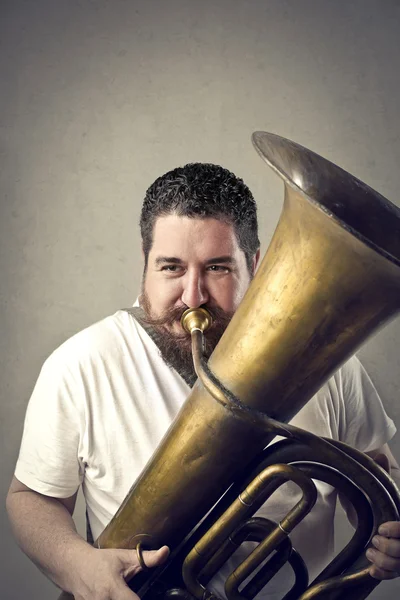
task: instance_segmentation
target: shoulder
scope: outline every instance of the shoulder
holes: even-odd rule
[[[337,385],[338,395],[337,393],[339,424],[339,439],[365,452],[379,447],[385,443],[393,436],[396,429],[393,422],[388,416],[383,406],[382,401],[369,375],[357,356],[352,356],[339,370],[334,376]]]
[[[374,401],[379,397],[375,387],[366,370],[356,355],[353,355],[350,359],[345,362],[333,377],[336,383],[340,399],[344,404],[355,403],[358,407],[369,400]]]
[[[307,423],[307,428],[312,426],[312,430],[323,436],[343,440],[350,423],[354,421],[358,422],[363,410],[363,406],[366,399],[366,389],[368,381],[372,389],[372,384],[357,356],[352,356],[332,375],[318,391],[304,408],[302,413]]]
[[[127,311],[119,310],[117,312],[89,326],[70,337],[52,352],[43,363],[36,385],[52,389],[65,389],[69,394],[78,392],[86,395],[88,387],[96,388],[100,376],[103,381],[109,377],[110,373],[117,374],[122,371],[128,370],[135,364],[142,361],[146,344],[144,331],[133,317]]]
[[[327,383],[336,390],[335,398],[342,403],[347,397],[351,396],[356,392],[365,371],[358,358],[354,354],[344,363],[341,366],[331,377]]]
[[[347,401],[351,401],[355,399],[360,400],[360,388],[365,378],[370,381],[363,366],[357,357],[353,355],[326,381],[312,399],[317,405],[326,407],[333,408],[338,418],[338,412],[344,408],[343,404]]]
[[[59,364],[66,365],[71,365],[102,358],[104,359],[109,358],[124,350],[125,346],[131,346],[140,336],[140,326],[132,316],[127,312],[123,310],[118,310],[117,312],[89,326],[70,337],[51,353],[45,363],[55,365]]]
[[[331,398],[335,405],[335,411],[341,429],[345,424],[355,420],[359,421],[366,403],[371,399],[375,404],[378,395],[368,374],[356,355],[353,355],[334,373],[327,384],[333,392]]]
[[[29,407],[39,405],[42,410],[55,410],[56,405],[62,407],[62,411],[81,409],[89,402],[100,402],[100,395],[113,385],[113,378],[122,379],[122,374],[130,375],[136,363],[140,362],[143,352],[141,352],[140,326],[128,312],[121,310],[95,323],[73,335],[51,353],[42,366],[30,399]]]

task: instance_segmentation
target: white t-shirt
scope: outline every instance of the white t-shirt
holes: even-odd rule
[[[20,481],[37,492],[54,497],[67,497],[73,495],[81,483],[87,506],[88,515],[94,539],[98,537],[117,510],[149,459],[189,393],[190,388],[178,374],[164,363],[157,347],[142,327],[125,311],[119,311],[80,332],[61,345],[45,362],[28,405],[22,442],[15,474]],[[352,357],[321,389],[293,419],[291,423],[318,435],[343,441],[364,452],[376,449],[388,441],[395,433],[394,423],[387,416],[375,389],[357,358]],[[333,519],[337,494],[329,485],[318,482],[319,500],[311,513],[292,534],[292,539],[311,571],[311,578],[328,562],[333,546]],[[275,493],[264,511],[271,520],[279,520],[296,502],[288,484],[284,491]],[[265,597],[274,599],[274,580]],[[222,576],[223,571],[215,580],[221,594]]]

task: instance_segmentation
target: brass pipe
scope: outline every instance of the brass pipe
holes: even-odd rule
[[[190,552],[183,564],[182,575],[187,588],[192,595],[201,600],[205,591],[198,578],[200,572],[214,554],[241,522],[251,516],[257,507],[253,506],[257,498],[264,490],[271,480],[277,478],[280,485],[289,480],[294,481],[303,491],[302,498],[247,559],[233,574],[238,586],[242,578],[246,578],[272,551],[284,541],[295,526],[305,517],[315,504],[317,494],[315,486],[311,480],[299,471],[287,465],[274,465],[263,470],[246,488]]]
[[[212,323],[212,318],[209,312],[205,309],[201,307],[199,308],[190,308],[185,311],[181,318],[182,327],[191,335],[192,347],[192,354],[194,367],[196,374],[207,392],[216,400],[224,406],[228,405],[225,395],[218,384],[210,377],[205,366],[203,356],[204,334]]]
[[[185,560],[182,569],[183,578],[188,590],[197,598],[201,600],[206,590],[199,580],[198,575],[219,547],[238,524],[236,520],[242,521],[248,515],[238,510],[236,500],[232,505],[194,548]],[[282,531],[276,530],[253,551],[230,576],[226,582],[226,593],[229,600],[246,600],[239,592],[239,585],[264,561],[267,556],[282,543],[281,534],[292,519],[291,511],[279,525]],[[359,468],[359,462],[355,468],[355,460],[360,453],[350,448],[350,457],[342,451],[348,447],[342,443],[336,443],[334,449],[328,440],[323,440],[295,427],[277,422],[261,414],[257,414],[259,425],[269,431],[275,430],[275,433],[301,441],[318,450],[319,457],[335,454],[335,459],[344,458],[353,470]],[[219,402],[228,407],[230,400],[214,380],[212,375],[204,363],[202,354],[204,329],[194,328],[186,328],[192,334],[192,350],[195,369],[200,380],[209,393]],[[354,573],[331,578],[327,581],[315,583],[300,599],[305,600],[319,597],[340,584],[341,589],[349,589],[361,584],[374,585],[375,583],[369,575],[369,568],[365,568]],[[238,501],[251,506],[264,488],[259,489],[254,480],[246,489],[243,496],[239,496]],[[367,474],[367,482],[370,471],[382,472],[370,457],[361,458],[361,473]],[[242,417],[254,422],[255,414],[244,409]],[[250,495],[248,504],[244,499],[246,495],[257,490],[255,496]],[[257,476],[264,481],[267,471],[267,469]],[[235,410],[242,411],[241,405],[235,402]],[[388,479],[391,485],[394,485],[389,477],[384,474],[383,479]],[[292,530],[294,525],[290,526],[287,534]],[[278,470],[283,469],[283,465],[278,465]],[[267,499],[264,495],[263,502]]]

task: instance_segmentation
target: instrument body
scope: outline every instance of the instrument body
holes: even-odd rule
[[[135,548],[138,543],[154,548],[164,544],[175,550],[251,461],[275,436],[276,432],[257,425],[257,415],[264,415],[286,424],[338,368],[371,335],[395,316],[400,307],[400,210],[370,188],[330,162],[288,140],[259,131],[252,136],[257,151],[285,181],[285,196],[283,212],[268,250],[245,296],[208,363],[212,375],[227,395],[227,402],[217,401],[201,381],[197,381],[181,410],[139,478],[135,483],[115,516],[95,543],[98,548]]]

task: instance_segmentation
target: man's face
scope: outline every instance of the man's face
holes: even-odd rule
[[[251,279],[244,253],[240,248],[232,225],[213,218],[189,218],[171,214],[157,219],[153,231],[153,244],[148,257],[148,264],[143,284],[143,290],[147,303],[147,308],[152,318],[160,318],[172,309],[182,310],[203,306],[210,309],[217,308],[230,315],[234,313],[243,297]],[[182,334],[182,329],[178,318],[169,325],[171,333]]]
[[[180,321],[182,313],[188,308],[194,308],[202,306],[210,311],[213,317],[213,324],[205,334],[204,343],[204,356],[209,357],[218,342],[240,302],[249,284],[258,260],[258,254],[254,257],[252,273],[249,273],[244,253],[239,247],[233,226],[213,218],[202,219],[170,215],[157,218],[153,233],[153,245],[148,257],[148,264],[144,278],[140,303],[145,312],[147,323],[152,325],[157,333],[158,347],[166,363],[177,371],[192,386],[196,377],[193,365],[190,335],[183,331]]]

